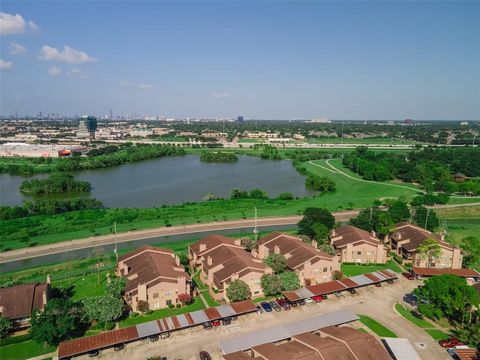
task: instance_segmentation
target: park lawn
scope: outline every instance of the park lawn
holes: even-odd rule
[[[402,305],[397,303],[396,305],[395,303],[395,308],[398,313],[412,323],[421,328],[431,328],[434,326],[426,320],[417,318],[407,309]]]
[[[444,340],[450,338],[450,335],[449,335],[445,333],[440,330],[434,329],[428,329],[424,330],[435,340],[437,341]]]
[[[43,344],[39,344],[32,340],[29,340],[24,342],[13,344],[8,345],[0,347],[0,359],[5,360],[21,360],[26,359],[37,356],[50,353],[55,351],[57,347],[51,346],[44,346]]]
[[[360,319],[359,320],[360,322],[366,326],[380,337],[391,337],[396,338],[397,336],[396,334],[375,320],[367,316],[363,315],[358,315]]]
[[[208,305],[208,307],[215,307],[220,305],[219,303],[214,300],[211,296],[208,291],[203,291],[202,294]]]
[[[345,264],[341,264],[341,270],[344,275],[348,277],[374,272],[379,270],[390,269],[398,273],[402,272],[399,266],[391,259],[385,264],[367,265]]]
[[[68,279],[64,279],[57,281],[52,281],[52,285],[56,287],[65,288],[73,287],[72,300],[80,300],[84,298],[103,295],[105,294],[105,292],[107,281],[106,275],[111,271],[104,270],[100,272],[100,283],[98,283],[98,275],[95,271],[95,273],[86,274],[85,276],[80,276],[74,277],[70,280]]]
[[[119,326],[122,328],[150,321],[172,316],[194,311],[201,310],[205,308],[204,304],[199,297],[195,297],[192,304],[187,305],[180,308],[167,308],[153,311],[150,315],[139,315],[135,317],[130,317],[126,319],[119,322]]]

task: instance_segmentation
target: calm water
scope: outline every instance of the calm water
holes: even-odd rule
[[[113,168],[91,170],[79,172],[74,174],[78,179],[90,182],[93,188],[90,194],[101,201],[108,207],[148,207],[187,202],[194,202],[202,200],[207,193],[212,193],[219,197],[228,197],[233,188],[248,190],[255,188],[266,190],[271,198],[282,192],[290,192],[299,197],[308,196],[314,194],[305,188],[304,177],[297,173],[289,160],[276,161],[266,160],[257,157],[241,156],[237,163],[224,163],[214,164],[200,162],[199,157],[195,155],[187,155],[182,157],[168,157],[124,165]],[[0,205],[21,205],[23,200],[32,200],[29,196],[22,195],[18,190],[25,177],[0,174]],[[47,177],[44,175],[36,177]]]

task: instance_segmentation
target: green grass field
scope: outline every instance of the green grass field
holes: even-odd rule
[[[37,343],[32,340],[30,340],[23,342],[4,346],[0,347],[0,359],[5,360],[22,360],[41,355],[50,353],[55,351],[57,347],[49,346],[45,346]]]
[[[139,315],[135,317],[130,317],[124,320],[119,322],[119,326],[122,328],[153,320],[155,320],[163,318],[181,314],[198,310],[204,309],[205,307],[203,303],[199,297],[195,297],[193,303],[189,305],[178,308],[167,308],[153,311],[150,315]]]
[[[439,330],[435,329],[426,329],[428,330],[424,330],[435,340],[438,341],[442,340],[447,339],[451,336]]]
[[[214,307],[220,305],[220,303],[216,302],[211,296],[208,291],[203,291],[202,294],[208,305],[208,307]]]
[[[431,328],[434,326],[426,320],[417,318],[407,309],[402,305],[400,304],[395,304],[395,308],[397,312],[409,321],[421,328]]]
[[[390,269],[398,273],[403,272],[400,268],[393,260],[389,260],[386,264],[374,265],[365,265],[345,264],[341,264],[341,270],[345,276],[349,277],[354,276],[386,269]]]
[[[380,337],[389,337],[396,338],[397,336],[396,334],[389,329],[384,326],[380,323],[373,319],[367,316],[363,315],[358,315],[360,319],[359,321],[366,326]]]
[[[365,144],[388,145],[413,145],[419,143],[413,140],[401,139],[390,138],[384,137],[360,138],[350,138],[328,137],[322,137],[320,138],[307,138],[306,142],[313,144]]]

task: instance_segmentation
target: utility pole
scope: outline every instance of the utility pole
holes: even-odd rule
[[[428,218],[429,213],[429,209],[427,207],[426,217],[425,224],[424,228],[426,229],[427,228]]]
[[[255,220],[254,225],[255,223],[253,232],[254,234],[255,240],[256,242],[258,237],[257,220],[257,209],[255,206]]]
[[[117,239],[117,233],[116,220],[114,223],[114,229],[115,245],[114,251],[116,258],[116,263],[118,263],[118,256]]]

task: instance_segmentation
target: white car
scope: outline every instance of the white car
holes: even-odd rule
[[[305,299],[306,303],[311,303],[314,301],[310,298],[307,298]]]

